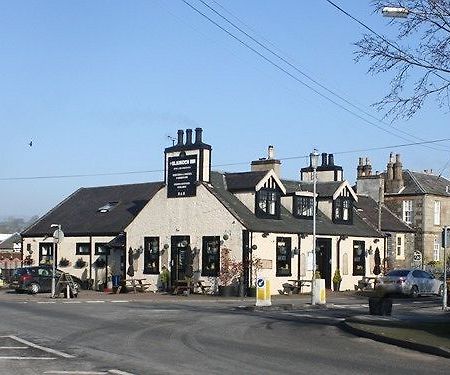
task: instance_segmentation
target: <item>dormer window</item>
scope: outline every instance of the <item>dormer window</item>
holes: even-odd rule
[[[352,224],[352,208],[353,206],[351,198],[347,197],[339,197],[334,200],[333,205],[333,220],[335,223]]]
[[[256,192],[256,216],[264,218],[274,218],[278,219],[280,215],[280,194],[277,190],[271,189],[263,188]]]
[[[117,201],[112,201],[114,202],[109,202],[103,206],[99,208],[98,209],[97,211],[101,213],[105,213],[110,212],[113,208],[117,206],[119,202]]]
[[[295,217],[302,218],[312,218],[313,216],[313,203],[314,205],[313,197],[298,196],[294,196],[293,205],[293,214]]]

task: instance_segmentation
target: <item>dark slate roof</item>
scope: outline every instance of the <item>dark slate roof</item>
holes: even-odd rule
[[[21,241],[21,237],[19,233],[15,233],[13,234],[1,242],[0,243],[0,249],[4,250],[5,249],[13,249],[15,243],[20,243]]]
[[[212,186],[205,185],[219,200],[248,230],[260,232],[287,233],[312,233],[313,220],[295,218],[288,210],[282,207],[280,219],[264,219],[256,217],[243,203],[226,188],[224,175],[218,172],[211,172],[211,182]],[[316,232],[320,235],[337,235],[344,234],[352,236],[371,237],[379,237],[382,235],[357,215],[354,215],[354,225],[335,224],[322,213],[318,210],[316,223],[317,225]]]
[[[254,171],[252,172],[230,173],[224,174],[226,181],[226,185],[229,191],[239,191],[239,190],[243,191],[254,190],[256,186],[261,180],[269,171]]]
[[[161,182],[147,183],[111,186],[84,188],[80,188],[65,200],[22,232],[22,236],[26,237],[35,236],[44,236],[52,233],[54,229],[50,228],[51,224],[61,224],[63,232],[67,235],[114,235],[123,231],[157,192],[165,185],[162,181]],[[111,211],[103,213],[97,211],[110,202],[119,202]]]
[[[404,170],[403,176],[405,185],[405,187],[401,194],[429,194],[445,196],[450,196],[450,194],[446,193],[446,186],[450,186],[450,181],[442,177],[436,175],[424,173],[415,172],[408,170]]]
[[[381,230],[385,232],[415,232],[415,230],[404,222],[389,210],[386,206],[382,205],[381,216]],[[355,203],[358,213],[362,218],[366,220],[375,227],[378,227],[378,205],[376,201],[371,198],[367,196],[362,195],[358,195],[358,202]]]
[[[338,188],[342,185],[343,181],[332,181],[328,182],[316,182],[316,189],[317,193],[320,198],[327,198],[332,197]],[[282,180],[282,182],[285,187],[288,194],[297,191],[304,191],[313,192],[313,182],[296,181],[288,180]]]

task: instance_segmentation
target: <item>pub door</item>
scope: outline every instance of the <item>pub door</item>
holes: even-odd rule
[[[317,251],[316,255],[317,263],[317,268],[320,273],[322,279],[325,279],[325,286],[327,289],[331,289],[331,246],[332,242],[331,239],[318,238],[316,243],[317,245]]]
[[[171,260],[170,265],[171,281],[171,285],[176,285],[176,281],[184,281],[187,273],[189,264],[188,263],[190,257],[188,253],[190,250],[190,236],[171,236]]]

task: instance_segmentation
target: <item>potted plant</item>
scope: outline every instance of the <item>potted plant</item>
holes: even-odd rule
[[[223,296],[236,296],[237,294],[239,279],[241,277],[243,268],[242,263],[235,260],[230,254],[231,250],[227,248],[223,248],[221,251],[221,255],[220,259],[221,267],[219,277],[219,294]]]
[[[27,255],[24,259],[23,263],[25,264],[23,265],[29,266],[33,264],[34,262],[30,255]]]
[[[337,268],[335,271],[333,278],[333,290],[335,291],[339,291],[340,287],[340,282],[341,284],[342,278],[340,272],[341,271]]]
[[[86,262],[83,258],[78,258],[75,263],[75,267],[78,268],[83,268],[85,267],[87,263]]]
[[[70,263],[68,259],[63,257],[63,258],[60,259],[59,264],[60,267],[65,267],[69,266]]]

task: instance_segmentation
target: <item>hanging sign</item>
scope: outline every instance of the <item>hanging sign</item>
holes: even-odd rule
[[[167,198],[186,197],[196,196],[197,166],[197,155],[183,155],[185,156],[171,157],[168,158]]]
[[[259,276],[258,275],[256,284],[257,288],[256,293],[256,306],[271,306],[270,284],[269,280],[263,277]]]

